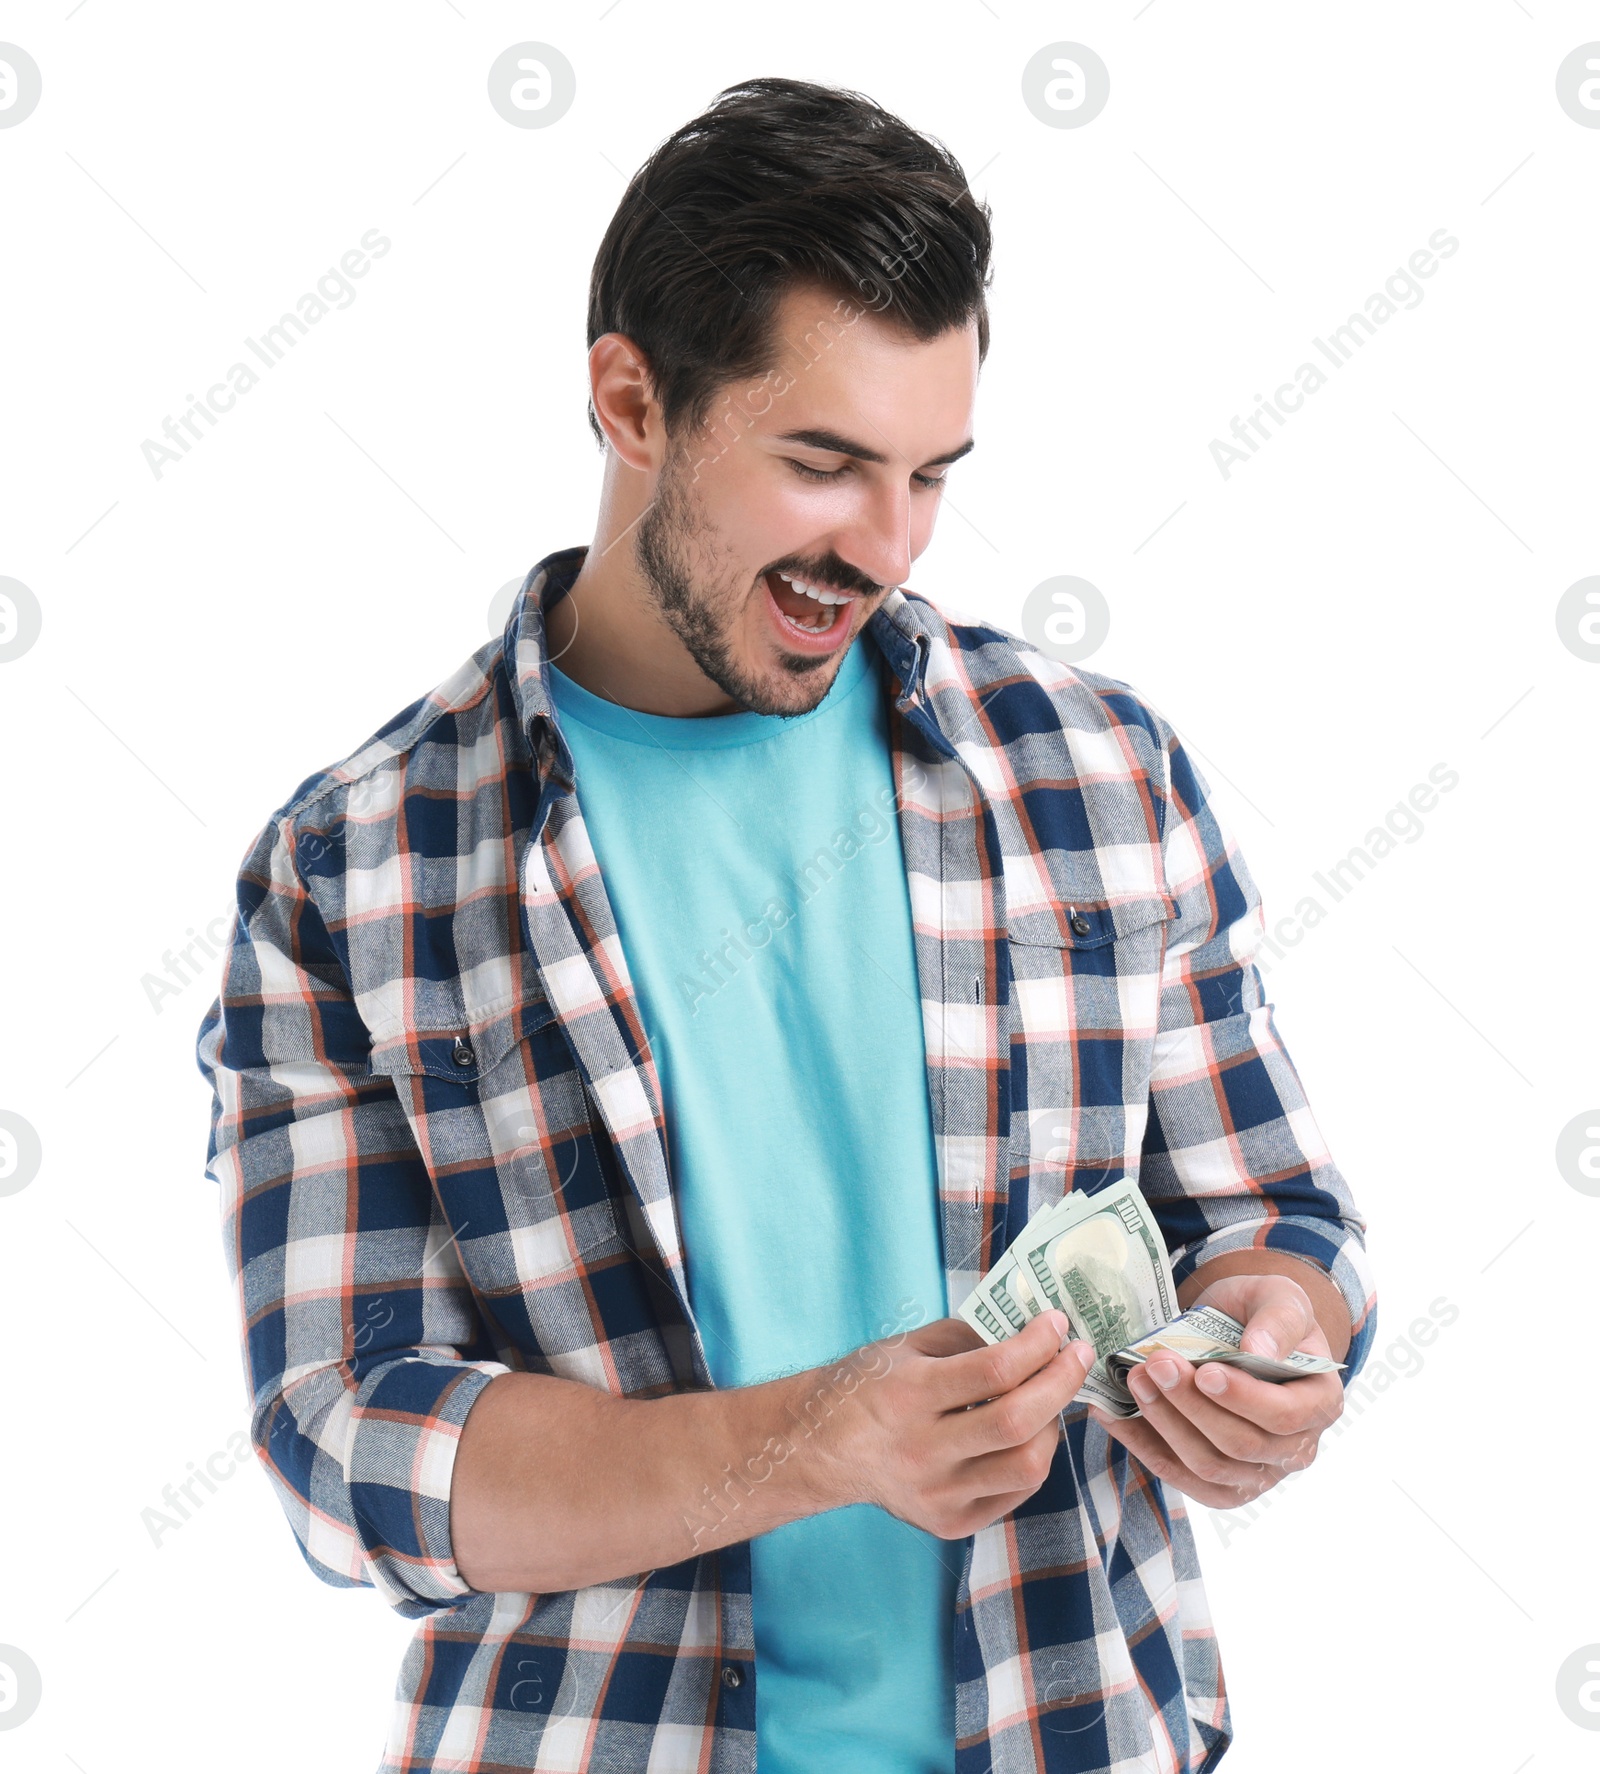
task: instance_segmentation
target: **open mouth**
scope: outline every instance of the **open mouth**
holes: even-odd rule
[[[831,651],[848,636],[860,594],[807,580],[791,572],[770,571],[762,576],[776,626],[787,643],[809,651]]]

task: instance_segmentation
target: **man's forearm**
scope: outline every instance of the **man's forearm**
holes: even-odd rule
[[[1329,1345],[1332,1360],[1342,1361],[1349,1348],[1352,1331],[1350,1316],[1342,1294],[1323,1269],[1287,1252],[1249,1248],[1224,1253],[1202,1264],[1178,1287],[1178,1302],[1186,1310],[1210,1283],[1228,1276],[1247,1274],[1281,1274],[1295,1281],[1306,1293]]]
[[[475,1402],[463,1427],[451,1487],[451,1533],[457,1568],[474,1590],[544,1593],[567,1590],[653,1570],[853,1500],[828,1447],[828,1422],[841,1395],[836,1368],[823,1368],[748,1387],[684,1392],[653,1400],[629,1400],[551,1375],[498,1375]]]

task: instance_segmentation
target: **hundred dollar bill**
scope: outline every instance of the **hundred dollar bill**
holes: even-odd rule
[[[1043,1309],[1037,1293],[1019,1259],[1015,1242],[984,1279],[980,1289],[989,1310],[1008,1327],[1002,1335],[1009,1336],[1025,1328],[1028,1322]]]
[[[988,1270],[956,1312],[989,1342],[998,1342],[1022,1330],[1043,1308],[1018,1255],[1023,1243],[1063,1209],[1060,1202],[1041,1207],[999,1260]]]
[[[957,1309],[956,1314],[969,1324],[989,1343],[1001,1341],[1021,1330],[1040,1308],[1031,1288],[1024,1279],[1018,1278],[1015,1288],[1011,1285],[1018,1272],[1014,1252],[1020,1237],[980,1280]],[[1039,1210],[1030,1220],[1024,1234],[1040,1225],[1054,1208],[1053,1204]],[[990,1287],[997,1283],[1001,1286],[1001,1296],[998,1300],[990,1296]]]
[[[1197,1365],[1216,1360],[1274,1384],[1345,1366],[1298,1350],[1276,1361],[1242,1351],[1243,1325],[1215,1307],[1197,1306],[1179,1314],[1164,1239],[1136,1184],[1126,1180],[1093,1194],[1075,1191],[1036,1213],[957,1312],[991,1344],[1017,1334],[1041,1311],[1053,1306],[1066,1314],[1074,1334],[1094,1344],[1098,1356],[1074,1402],[1092,1403],[1119,1419],[1141,1414],[1125,1380],[1130,1369],[1166,1348]]]
[[[1071,1319],[1075,1332],[1094,1345],[1101,1358],[1170,1322],[1178,1313],[1166,1244],[1135,1182],[1125,1179],[1093,1195],[1071,1196],[1032,1236],[1021,1239],[1015,1247],[1039,1292]]]
[[[1093,1194],[1071,1193],[1037,1232],[1020,1240],[1022,1261],[1041,1296],[1068,1316],[1075,1334],[1094,1345],[1098,1356],[1074,1402],[1092,1402],[1116,1417],[1137,1414],[1137,1405],[1124,1385],[1112,1380],[1105,1363],[1112,1353],[1170,1322],[1179,1313],[1164,1239],[1136,1183],[1127,1178]]]
[[[1243,1324],[1212,1306],[1196,1306],[1184,1312],[1177,1319],[1111,1355],[1106,1362],[1111,1380],[1123,1388],[1130,1369],[1166,1349],[1197,1365],[1213,1361],[1228,1364],[1266,1382],[1281,1383],[1310,1374],[1339,1371],[1345,1364],[1297,1350],[1277,1360],[1241,1350]]]
[[[1094,1344],[1098,1356],[1074,1402],[1092,1402],[1116,1417],[1138,1414],[1130,1393],[1106,1373],[1105,1357],[1176,1317],[1176,1298],[1164,1240],[1135,1182],[1126,1179],[1094,1194],[1074,1192],[1036,1214],[957,1311],[989,1343],[1017,1334],[1038,1311],[1054,1306],[1068,1317],[1074,1335]]]
[[[1007,1326],[1006,1336],[1025,1328],[1026,1322],[1047,1306],[1054,1305],[1073,1316],[1069,1303],[1062,1302],[1059,1286],[1047,1280],[1048,1293],[1042,1296],[1026,1260],[1028,1251],[1083,1220],[1107,1208],[1111,1191],[1099,1196],[1075,1191],[1039,1209],[957,1311],[990,1340],[1000,1340],[999,1326]],[[1088,1335],[1075,1321],[1073,1335]],[[1144,1220],[1149,1221],[1149,1214],[1141,1199]],[[1137,1196],[1136,1185],[1124,1186]],[[975,1309],[981,1304],[985,1309],[981,1314]]]

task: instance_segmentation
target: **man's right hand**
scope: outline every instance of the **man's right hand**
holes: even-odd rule
[[[1016,1508],[1037,1490],[1049,1473],[1060,1434],[1057,1416],[1079,1391],[1096,1354],[1086,1341],[1062,1345],[1071,1328],[1062,1313],[1048,1309],[1013,1338],[988,1346],[964,1320],[952,1317],[932,1322],[892,1341],[868,1345],[857,1368],[864,1376],[832,1423],[826,1450],[844,1502],[868,1501],[942,1539],[962,1539]]]
[[[742,1387],[687,1390],[648,1400],[625,1398],[555,1375],[518,1372],[497,1375],[477,1396],[462,1430],[450,1489],[451,1546],[460,1577],[474,1590],[544,1593],[615,1581],[764,1533],[802,1516],[865,1500],[945,1540],[962,1538],[1023,1503],[1045,1481],[1059,1436],[1056,1416],[1079,1390],[1093,1355],[1087,1343],[1060,1348],[1066,1320],[1051,1310],[1006,1342],[988,1347],[963,1320],[949,1317],[864,1347],[844,1362]]]

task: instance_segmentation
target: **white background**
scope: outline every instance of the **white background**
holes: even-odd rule
[[[1440,762],[1460,783],[1268,975],[1269,995],[1324,1132],[1367,1217],[1392,1384],[1256,1517],[1193,1515],[1239,1732],[1227,1774],[1446,1766],[1460,1774],[1591,1769],[1600,1742],[1561,1715],[1556,1670],[1599,1633],[1593,1299],[1600,1202],[1562,1179],[1556,1136],[1596,1103],[1594,770],[1600,669],[1561,645],[1557,599],[1599,566],[1595,317],[1600,136],[1557,106],[1556,67],[1600,31],[1600,6],[1551,0],[1319,5],[953,1],[754,12],[729,5],[293,4],[264,7],[3,5],[0,30],[44,71],[38,111],[0,136],[0,300],[4,300],[0,563],[43,607],[39,643],[0,671],[5,988],[0,1104],[40,1133],[38,1178],[0,1202],[0,1313],[7,1413],[0,1637],[40,1665],[44,1703],[0,1748],[17,1770],[370,1768],[409,1627],[368,1592],[324,1588],[303,1565],[261,1473],[244,1468],[156,1546],[141,1517],[248,1420],[205,1147],[209,1100],[192,1055],[218,966],[153,1008],[145,979],[230,903],[238,862],[271,811],[487,639],[490,601],[544,553],[589,539],[601,461],[584,424],[584,305],[590,260],[626,178],[660,138],[738,78],[787,73],[859,88],[949,143],[994,211],[998,264],[976,436],[913,588],[1012,627],[1039,580],[1075,573],[1105,593],[1113,626],[1090,664],[1132,682],[1194,745],[1276,921]],[[275,370],[158,480],[139,449],[372,227],[393,247]],[[1208,447],[1442,227],[1460,250],[1249,462],[1223,478]],[[556,44],[577,70],[577,102],[549,129],[513,129],[486,101],[489,63],[526,39]],[[1021,101],[1024,63],[1057,40],[1086,42],[1110,67],[1110,103],[1084,128],[1046,128]],[[1460,1314],[1425,1351],[1397,1341],[1441,1298]]]

